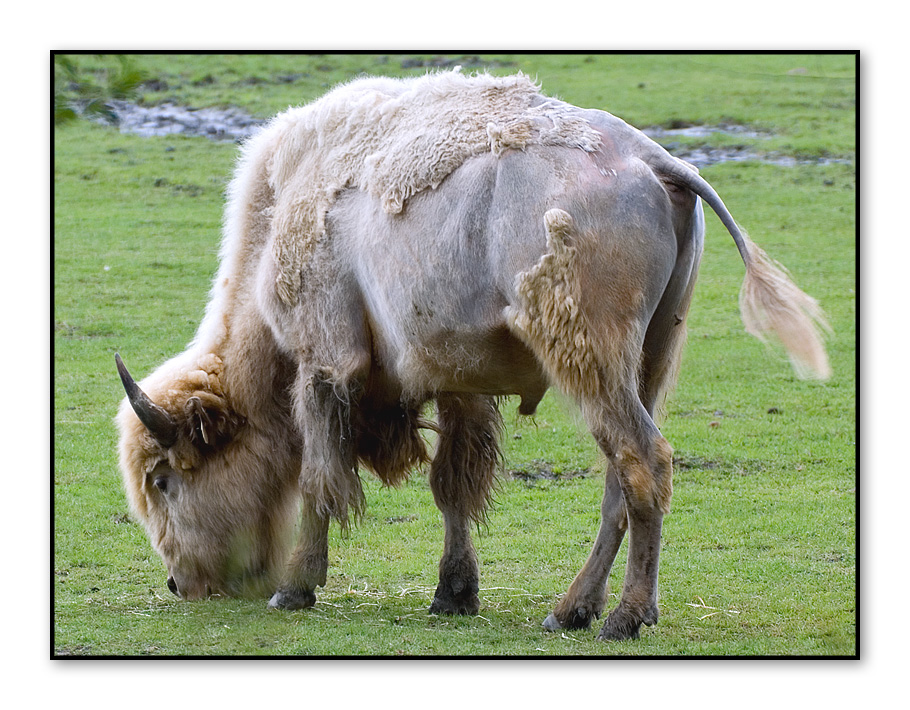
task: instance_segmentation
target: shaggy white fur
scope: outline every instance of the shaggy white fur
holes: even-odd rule
[[[514,331],[535,353],[564,391],[579,398],[601,396],[606,392],[613,396],[625,385],[635,381],[639,357],[635,347],[641,340],[637,322],[619,317],[621,311],[616,307],[617,321],[598,323],[591,327],[580,307],[586,298],[578,279],[579,249],[568,242],[581,243],[585,238],[578,234],[572,217],[563,209],[553,208],[544,213],[544,225],[547,235],[547,251],[531,269],[518,275],[515,291],[520,308],[507,307],[505,311],[508,322]],[[635,302],[636,293],[623,294],[630,303]]]
[[[425,189],[434,187],[471,156],[489,151],[498,156],[507,148],[522,149],[531,144],[560,145],[594,152],[600,145],[600,134],[583,120],[573,106],[540,97],[539,87],[523,74],[499,78],[486,74],[467,76],[456,71],[406,79],[368,78],[341,85],[317,101],[279,115],[245,147],[245,161],[265,166],[269,185],[274,192],[270,240],[279,271],[276,286],[280,299],[289,306],[297,302],[301,270],[315,243],[325,234],[325,217],[341,190],[354,186],[377,197],[388,214],[400,214],[408,198]]]

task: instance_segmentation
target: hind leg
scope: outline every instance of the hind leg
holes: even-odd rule
[[[643,345],[638,393],[641,405],[628,395],[627,406],[633,413],[620,415],[623,422],[639,422],[627,434],[617,437],[614,425],[594,427],[595,437],[611,463],[604,500],[603,528],[613,519],[622,530],[615,540],[616,547],[597,556],[597,543],[589,563],[595,571],[599,569],[605,583],[625,527],[630,528],[630,547],[621,604],[608,616],[600,635],[601,639],[636,638],[641,623],[652,624],[657,621],[657,577],[660,541],[663,515],[668,512],[672,493],[672,449],[656,428],[654,418],[676,381],[686,335],[686,319],[693,293],[703,245],[703,224],[698,214],[693,222],[679,231],[686,236],[678,240],[678,252],[673,272],[658,306],[649,323]],[[600,417],[601,422],[616,421],[616,415],[604,412]],[[607,511],[622,507],[622,514],[610,517]],[[647,470],[640,469],[644,462]]]
[[[589,627],[594,617],[599,618],[604,606],[608,577],[626,531],[632,526],[629,560],[622,602],[605,623],[601,638],[627,638],[636,636],[641,623],[653,624],[657,619],[657,562],[663,514],[669,509],[672,469],[672,449],[657,431],[652,419],[675,382],[685,338],[685,321],[692,296],[702,248],[701,223],[695,222],[687,238],[680,241],[676,265],[667,287],[649,324],[643,345],[639,390],[640,405],[628,392],[626,411],[596,408],[592,430],[608,461],[600,530],[591,553],[565,596],[543,623],[548,630]],[[631,480],[655,479],[664,491],[657,505],[626,504],[629,497],[635,498]],[[640,422],[626,434],[617,433],[615,422]],[[622,461],[615,452],[625,449],[639,462],[649,462],[645,471],[625,455]]]
[[[587,628],[604,608],[608,577],[626,530],[630,532],[630,545],[622,600],[606,621],[600,635],[602,639],[637,638],[641,623],[651,625],[657,622],[657,568],[663,515],[668,512],[672,490],[672,448],[660,434],[653,420],[654,414],[674,384],[685,339],[685,320],[692,294],[700,250],[694,245],[681,254],[675,273],[649,326],[642,350],[642,367],[637,396],[628,390],[622,397],[603,397],[612,404],[586,405],[594,437],[606,455],[608,464],[600,530],[590,555],[565,596],[542,625],[549,630],[561,628]]]
[[[429,611],[436,614],[476,614],[479,610],[479,570],[470,530],[471,523],[482,520],[493,484],[499,459],[498,438],[500,426],[500,416],[494,398],[474,395],[439,395],[438,400],[440,436],[430,472],[430,483],[437,506],[443,514],[445,526],[445,545],[439,568],[439,583]]]
[[[594,619],[600,617],[606,602],[607,582],[615,558],[627,530],[627,511],[619,479],[616,472],[608,466],[606,477],[605,491],[601,506],[602,521],[592,550],[582,569],[578,574],[561,601],[542,624],[548,630],[588,628]]]
[[[660,434],[647,412],[637,400],[619,417],[613,407],[600,413],[600,421],[592,427],[595,438],[607,457],[618,481],[627,514],[627,521],[630,538],[623,590],[619,605],[608,615],[600,634],[600,639],[618,639],[637,638],[641,624],[654,625],[658,620],[657,589],[662,518],[669,510],[672,493],[672,448]]]
[[[604,611],[607,581],[618,550],[627,530],[630,538],[625,580],[620,604],[609,615],[600,634],[601,639],[637,638],[642,623],[653,625],[658,620],[657,591],[659,552],[663,515],[668,511],[672,489],[672,450],[635,396],[628,394],[628,408],[587,404],[585,408],[595,438],[609,461],[602,507],[602,522],[592,551],[564,597],[543,623],[547,630],[587,628]]]
[[[686,238],[680,240],[677,260],[670,280],[648,326],[642,349],[639,393],[642,402],[651,417],[658,416],[667,396],[675,385],[686,337],[686,321],[694,290],[703,247],[702,223],[699,218],[690,227]]]

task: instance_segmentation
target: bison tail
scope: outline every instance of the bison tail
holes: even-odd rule
[[[712,208],[733,238],[746,267],[746,275],[740,296],[740,309],[747,332],[766,342],[769,335],[774,336],[788,352],[797,375],[803,378],[827,379],[832,373],[823,343],[822,331],[830,333],[830,328],[818,303],[802,291],[791,281],[784,268],[773,261],[741,230],[714,189],[699,175],[694,167],[670,156],[661,149],[652,157],[652,161],[659,172],[688,187]]]
[[[800,290],[790,279],[785,269],[770,258],[741,231],[749,255],[746,274],[740,294],[740,311],[747,331],[766,343],[769,335],[777,339],[787,351],[798,376],[802,378],[827,379],[832,373],[823,342],[823,333],[830,333],[831,329],[818,302]]]

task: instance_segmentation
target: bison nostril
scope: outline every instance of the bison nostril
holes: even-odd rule
[[[177,585],[173,577],[168,577],[167,582],[167,586],[172,593],[179,596],[178,591]]]

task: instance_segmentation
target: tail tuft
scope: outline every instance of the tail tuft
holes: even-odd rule
[[[757,246],[744,236],[749,254],[746,276],[740,294],[740,311],[747,331],[766,343],[769,335],[773,335],[786,349],[797,375],[804,379],[827,379],[832,373],[823,342],[823,332],[829,335],[832,331],[817,301],[801,291],[789,278],[784,268],[773,261]]]

